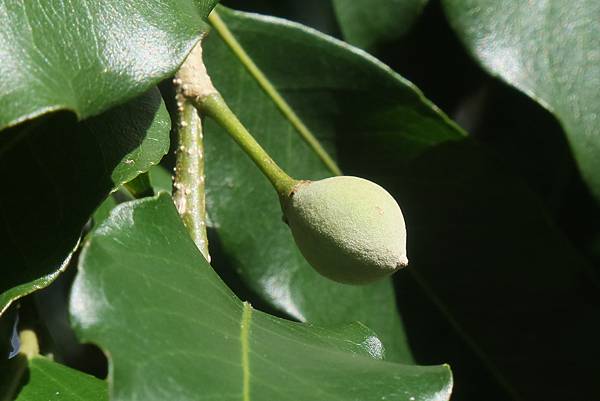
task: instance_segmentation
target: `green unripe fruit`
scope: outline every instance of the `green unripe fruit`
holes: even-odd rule
[[[370,181],[360,178],[348,176],[339,176],[316,181],[301,181],[294,188],[289,196],[281,199],[283,211],[296,243],[306,260],[321,274],[335,281],[351,284],[359,284],[368,283],[387,276],[407,265],[406,248],[406,230],[403,215],[396,201],[385,189]]]

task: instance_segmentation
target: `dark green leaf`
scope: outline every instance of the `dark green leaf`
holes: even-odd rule
[[[172,175],[164,168],[160,166],[156,166],[149,170],[149,175],[151,184],[155,192],[163,191],[168,193],[172,193]]]
[[[0,400],[29,401],[108,401],[108,388],[107,383],[94,377],[54,362],[44,357],[38,356],[27,360],[22,354],[1,367],[6,368],[0,379]]]
[[[496,75],[525,93],[545,107],[559,119],[567,135],[577,161],[583,175],[595,196],[600,200],[600,102],[597,97],[600,92],[600,53],[597,46],[600,35],[600,2],[593,0],[570,1],[566,0],[543,1],[447,0],[443,4],[452,25],[468,49],[492,75]]]
[[[106,382],[51,361],[43,357],[34,357],[29,362],[29,379],[26,385],[22,388],[16,401],[42,400],[47,401],[57,400],[66,401],[104,401],[108,400],[108,387]]]
[[[105,349],[111,360],[111,394],[116,399],[164,400],[168,399],[187,400],[349,400],[448,400],[452,383],[449,370],[446,366],[421,367],[395,364],[381,360],[381,343],[365,326],[358,324],[330,329],[282,320],[253,309],[249,304],[243,303],[225,286],[204,259],[187,233],[168,194],[164,193],[155,198],[148,198],[123,204],[114,209],[109,219],[90,236],[80,260],[79,273],[73,286],[70,308],[74,325],[82,340],[95,342]]]
[[[110,191],[156,164],[168,150],[170,121],[158,90],[154,89],[135,100],[96,117],[77,123],[70,113],[59,113],[11,129],[0,137],[0,179],[6,189],[0,195],[0,314],[14,300],[50,284],[67,264],[65,260],[77,244],[82,228],[92,213]]]
[[[100,224],[107,219],[109,215],[111,210],[118,204],[117,200],[112,196],[108,196],[100,205],[94,212],[92,218],[95,227]]]
[[[406,33],[420,15],[423,8],[428,0],[332,0],[336,16],[345,40],[352,44],[365,49],[371,49],[377,46],[397,39]]]
[[[531,398],[566,399],[575,382],[580,392],[597,393],[594,377],[600,375],[594,356],[600,353],[597,340],[600,328],[594,307],[600,300],[588,265],[550,222],[541,203],[526,186],[484,148],[460,133],[402,80],[374,60],[296,25],[242,14],[220,12],[255,61],[264,70],[302,118],[330,150],[334,149],[344,173],[370,178],[388,188],[401,203],[407,222],[410,269],[420,275],[469,339],[497,377]],[[333,321],[354,315],[358,321],[369,301],[345,287],[319,280],[297,255],[285,226],[275,220],[280,216],[277,201],[268,184],[231,140],[208,122],[206,135],[210,213],[217,235],[211,246],[221,248],[244,281],[258,292],[269,295],[270,302],[293,315],[298,309],[310,321]],[[208,71],[236,113],[274,157],[297,178],[319,178],[328,174],[241,67],[234,71],[233,58],[214,37],[207,42]],[[412,343],[431,336],[419,330],[426,318],[416,311],[410,326],[405,328]],[[400,283],[400,303],[409,304],[407,297],[416,290],[402,285],[410,272],[398,272],[394,278]],[[377,322],[378,313],[389,323],[390,312],[372,309],[369,325],[380,333],[387,333]],[[531,376],[529,361],[536,361],[537,381]],[[566,383],[562,388],[542,384],[551,376],[551,383]],[[381,335],[386,348],[394,337]],[[555,366],[571,366],[567,373]],[[564,339],[577,337],[576,345]],[[344,308],[358,300],[350,310]]]
[[[411,261],[409,269],[425,283],[442,308],[460,328],[461,333],[493,372],[520,399],[564,400],[573,398],[573,388],[577,388],[578,399],[592,399],[599,391],[597,357],[600,353],[600,320],[597,310],[600,300],[597,281],[587,263],[550,221],[540,200],[534,196],[525,184],[483,147],[469,139],[438,145],[408,163],[396,156],[406,145],[400,136],[378,139],[352,130],[353,121],[348,121],[341,156],[353,163],[341,166],[353,174],[368,174],[402,200],[409,235],[408,254]],[[407,332],[411,342],[426,342],[435,337],[421,312],[405,311]],[[413,294],[422,290],[404,284],[415,284],[397,275],[400,305],[409,305]],[[536,363],[536,374],[531,374],[529,363]],[[571,366],[567,371],[556,366]],[[437,355],[429,361],[439,360]]]
[[[206,28],[204,20],[217,0],[146,0],[133,2],[125,0],[82,0],[74,2],[65,0],[23,1],[0,0],[0,100],[0,130],[48,112],[58,110],[71,110],[81,119],[94,115],[142,94],[159,81],[173,73]]]
[[[366,286],[349,286],[335,283],[317,274],[306,262],[296,247],[288,228],[281,220],[281,212],[277,197],[268,182],[227,135],[208,120],[206,129],[207,194],[209,215],[216,234],[211,248],[221,249],[227,260],[215,256],[215,263],[233,265],[243,281],[272,305],[299,320],[325,324],[361,321],[376,331],[384,343],[391,360],[412,361],[396,308],[394,291],[389,280]],[[339,42],[297,24],[229,11],[221,8],[221,15],[253,58],[328,149],[346,145],[341,127],[345,120],[354,132],[366,134],[373,139],[397,138],[405,144],[393,154],[400,159],[408,159],[437,143],[463,138],[462,134],[408,82],[374,59]],[[206,42],[206,63],[214,82],[241,120],[275,159],[295,178],[316,179],[330,175],[325,166],[304,142],[217,35],[212,35]]]

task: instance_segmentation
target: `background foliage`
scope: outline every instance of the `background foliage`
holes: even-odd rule
[[[452,382],[447,366],[416,367],[449,363],[454,375],[453,400],[589,400],[598,395],[600,245],[598,96],[600,61],[598,50],[600,6],[592,0],[538,2],[470,0],[442,1],[222,1],[227,6],[302,23],[220,9],[220,15],[249,55],[336,160],[345,174],[363,176],[382,184],[400,201],[408,224],[410,267],[388,280],[364,288],[334,284],[313,272],[296,250],[267,182],[216,124],[206,122],[207,191],[212,264],[220,278],[202,260],[187,237],[166,195],[125,203],[108,216],[110,209],[131,198],[120,186],[158,163],[168,151],[172,93],[168,80],[159,85],[167,108],[154,85],[172,75],[202,31],[213,2],[188,0],[127,2],[82,2],[78,8],[63,0],[32,3],[0,1],[0,173],[5,188],[0,195],[0,311],[0,348],[7,355],[14,346],[13,326],[36,328],[43,354],[53,353],[54,359],[17,357],[0,362],[0,399],[36,400],[61,394],[70,399],[107,399],[107,362],[101,352],[77,341],[92,341],[110,355],[111,399],[198,399],[316,399],[369,399],[447,399]],[[331,174],[258,85],[215,30],[206,39],[205,61],[215,84],[241,120],[281,165],[297,178],[318,179]],[[80,267],[70,299],[71,321],[79,339],[69,326],[66,305],[76,266],[66,269],[82,230],[85,235],[95,226],[71,261]],[[154,190],[170,188],[168,171],[159,166],[150,172]],[[14,301],[57,280],[40,294]],[[170,153],[161,163],[168,169],[173,165]]]

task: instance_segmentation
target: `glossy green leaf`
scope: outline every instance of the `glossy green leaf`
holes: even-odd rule
[[[103,221],[107,219],[112,209],[117,206],[118,202],[112,195],[106,198],[94,212],[92,217],[94,226],[100,225]]]
[[[151,184],[155,192],[163,191],[168,193],[172,193],[172,175],[166,169],[161,166],[156,166],[149,170],[149,176]]]
[[[78,275],[72,289],[70,309],[74,326],[82,340],[94,342],[102,347],[110,358],[111,398],[117,400],[244,400],[362,400],[448,400],[452,384],[450,372],[446,366],[421,367],[395,364],[381,360],[382,354],[381,343],[364,325],[358,324],[331,329],[283,320],[253,309],[249,304],[241,302],[224,284],[204,259],[187,233],[168,194],[164,193],[156,197],[125,203],[114,209],[109,219],[91,234],[81,256]]]
[[[44,357],[38,356],[28,359],[20,355],[1,367],[6,368],[0,379],[0,400],[29,401],[108,401],[108,387],[106,382],[89,375],[54,362]]]
[[[209,120],[206,125],[207,209],[216,235],[210,247],[217,252],[213,263],[231,265],[244,282],[273,306],[300,320],[325,324],[341,323],[355,320],[362,321],[378,333],[385,345],[390,359],[410,362],[411,356],[395,304],[395,296],[390,279],[367,286],[353,286],[338,284],[320,276],[306,262],[296,247],[288,227],[282,221],[278,199],[268,182],[232,140]],[[300,25],[276,19],[229,11],[220,7],[220,13],[247,51],[327,148],[333,152],[336,145],[346,146],[340,127],[345,120],[354,132],[384,139],[391,136],[403,141],[404,145],[396,154],[397,158],[409,159],[435,144],[464,137],[449,120],[425,99],[412,85],[366,54]],[[241,120],[282,167],[295,178],[318,179],[331,175],[325,166],[304,142],[231,52],[215,33],[208,38],[205,48],[207,66],[215,84]]]
[[[484,363],[516,399],[564,400],[573,398],[573,389],[577,388],[578,399],[593,399],[599,392],[597,355],[600,355],[600,317],[597,311],[600,300],[599,284],[588,264],[549,219],[541,202],[518,177],[482,146],[470,140],[437,146],[408,164],[393,156],[404,144],[401,138],[378,142],[351,135],[347,139],[356,145],[345,155],[353,160],[351,173],[369,174],[402,200],[409,234],[408,251],[411,262],[410,269],[420,280],[397,278],[400,305],[410,305],[413,298],[423,297],[420,281],[427,286],[425,295],[451,317],[451,323],[460,326],[462,336],[483,359]],[[409,339],[426,347],[436,338],[444,338],[419,310],[410,311],[403,307]],[[536,372],[532,375],[530,363],[535,363]],[[370,153],[360,151],[368,145]],[[569,370],[556,368],[570,365]],[[457,375],[456,381],[467,379]]]
[[[170,123],[168,114],[157,89],[153,89],[135,100],[94,117],[78,123],[70,113],[59,113],[12,128],[0,136],[0,178],[7,189],[0,193],[0,286],[0,314],[14,300],[50,284],[67,265],[66,261],[76,245],[85,223],[109,192],[156,164],[168,150]]]
[[[451,24],[468,49],[491,74],[496,75],[527,94],[555,115],[563,126],[582,174],[595,196],[600,200],[600,102],[598,96],[600,89],[600,52],[597,47],[600,36],[600,2],[593,0],[511,1],[479,0],[445,0],[444,5]]]
[[[423,8],[428,0],[332,0],[336,17],[345,40],[352,44],[365,49],[372,49],[377,46],[387,43],[399,38],[409,30],[420,15]]]
[[[0,114],[0,130],[48,112],[58,110],[70,110],[82,119],[99,113],[144,93],[161,80],[172,74],[207,27],[203,21],[217,0],[146,0],[133,2],[125,0],[83,0],[74,2],[65,0],[25,1],[0,0],[0,7]]]
[[[29,362],[29,379],[27,383],[21,390],[15,401],[60,401],[104,401],[108,400],[108,387],[106,382],[86,374],[51,361],[43,357],[34,357]]]

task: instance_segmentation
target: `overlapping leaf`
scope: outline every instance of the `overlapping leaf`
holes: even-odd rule
[[[200,254],[183,225],[169,195],[163,195],[123,204],[113,210],[110,217],[91,236],[80,259],[79,274],[73,286],[70,308],[74,325],[82,340],[98,343],[110,357],[111,398],[115,400],[143,399],[147,401],[168,399],[187,400],[341,400],[448,400],[452,382],[448,367],[424,367],[401,365],[383,361],[381,343],[369,330],[359,324],[330,329],[282,320],[263,313],[242,302],[227,288]]]
[[[0,366],[5,369],[0,377],[0,399],[4,400],[27,401],[59,401],[108,401],[108,387],[106,382],[54,362],[44,357],[37,356],[28,360],[22,354]]]
[[[174,72],[206,27],[203,21],[217,1],[213,0],[146,0],[133,2],[124,0],[83,0],[74,2],[65,0],[29,1],[1,0],[0,5],[0,90],[0,130],[50,111],[65,109],[72,111],[80,118],[92,116],[142,94],[159,81]]]
[[[516,0],[505,1],[485,0],[448,0],[443,2],[447,14],[452,25],[466,46],[486,69],[522,91],[544,106],[559,119],[564,128],[581,171],[596,198],[600,199],[600,102],[598,96],[600,89],[600,53],[597,48],[600,35],[600,3],[594,0],[567,1],[563,0],[528,2]]]
[[[343,137],[351,132],[373,139],[398,138],[405,145],[394,150],[398,159],[409,159],[437,143],[464,138],[457,128],[411,85],[382,64],[360,51],[303,26],[276,19],[229,11],[220,7],[220,14],[258,65],[262,69],[329,150],[335,152],[335,146],[354,146]],[[394,291],[389,280],[366,286],[350,286],[335,283],[317,274],[306,262],[296,247],[288,228],[281,220],[281,212],[277,197],[267,181],[232,140],[209,120],[206,126],[207,196],[209,213],[216,235],[210,247],[226,257],[224,261],[216,254],[213,262],[232,265],[243,281],[275,307],[300,320],[329,324],[360,320],[375,330],[386,345],[388,358],[410,362],[411,357],[396,309]],[[296,178],[317,179],[331,174],[252,78],[215,33],[206,41],[206,63],[214,82],[241,120],[283,168]],[[340,159],[345,164],[351,165],[352,160]],[[375,164],[380,155],[373,153]]]
[[[372,49],[378,46],[399,38],[409,30],[415,21],[420,15],[423,8],[428,0],[403,0],[399,1],[389,0],[332,0],[335,13],[344,38],[348,42],[364,49]]]
[[[168,146],[168,121],[164,109],[156,115],[160,102],[156,91],[142,95],[160,80],[172,74],[207,27],[203,21],[216,2],[212,0],[126,1],[77,1],[54,0],[38,2],[1,0],[0,8],[0,129],[13,127],[3,132],[0,147],[1,175],[6,189],[1,196],[0,255],[3,259],[0,289],[0,313],[14,299],[51,283],[75,245],[83,224],[100,201],[114,186],[133,178],[161,158]],[[138,96],[143,97],[79,125],[66,113],[16,126],[17,124],[52,111],[69,110],[82,119],[98,114]]]
[[[592,355],[598,355],[598,320],[592,306],[599,301],[588,265],[550,222],[539,201],[516,176],[482,146],[465,137],[400,78],[364,54],[304,28],[280,20],[239,13],[220,13],[256,63],[263,69],[309,127],[336,156],[345,173],[371,178],[390,190],[400,202],[407,221],[410,268],[419,274],[477,349],[498,378],[522,395],[544,394],[545,399],[566,398],[570,387],[544,386],[542,381],[550,377],[555,384],[568,374],[569,382],[594,394],[593,377],[599,373]],[[279,206],[267,183],[227,136],[208,122],[206,134],[210,215],[217,235],[218,246],[243,279],[280,309],[315,322],[355,317],[357,321],[373,293],[364,296],[352,288],[323,282],[297,257],[286,226],[278,222]],[[327,175],[326,170],[241,67],[233,69],[235,58],[211,37],[206,49],[209,71],[236,113],[275,158],[295,177],[315,179]],[[389,312],[375,309],[369,324],[382,334],[389,333],[376,319],[379,313],[389,321]],[[415,321],[407,330],[414,342],[426,337]],[[539,382],[527,375],[529,365],[524,360],[537,360]],[[400,302],[418,290],[401,285]],[[565,347],[565,329],[581,340]],[[566,372],[555,369],[556,364],[575,367]],[[408,272],[398,272],[396,280],[404,284],[404,276]],[[380,335],[386,345],[395,337]],[[515,360],[515,348],[523,359]],[[363,289],[381,294],[383,290]]]
[[[596,340],[600,335],[600,318],[596,310],[600,300],[597,282],[588,264],[549,219],[540,200],[535,197],[527,186],[485,148],[471,141],[438,146],[407,165],[399,162],[392,157],[382,159],[382,167],[374,166],[372,157],[362,155],[358,148],[353,151],[355,171],[369,171],[404,201],[408,227],[413,229],[408,251],[412,258],[412,269],[434,295],[468,339],[493,373],[516,399],[562,400],[570,397],[575,386],[581,399],[589,399],[600,390],[596,377],[600,374],[595,357],[600,354],[600,346]],[[426,343],[441,335],[427,332],[432,326],[423,321],[423,315],[414,310],[410,317],[406,316],[409,337]],[[415,280],[399,281],[399,302],[410,306],[412,297],[422,297]],[[403,147],[401,140],[368,144],[374,152],[384,149]],[[536,363],[536,373],[532,375],[529,363]],[[557,370],[555,366],[572,366],[567,370]],[[385,161],[394,168],[383,168]],[[354,136],[354,140],[360,147],[361,141]],[[575,337],[578,341],[564,341]]]
[[[91,119],[77,123],[70,113],[58,113],[11,129],[0,136],[0,176],[4,189],[0,194],[0,291],[0,314],[14,300],[51,283],[66,265],[65,260],[76,245],[82,229],[89,217],[110,191],[156,164],[168,150],[170,123],[169,118],[157,88],[134,100]]]

